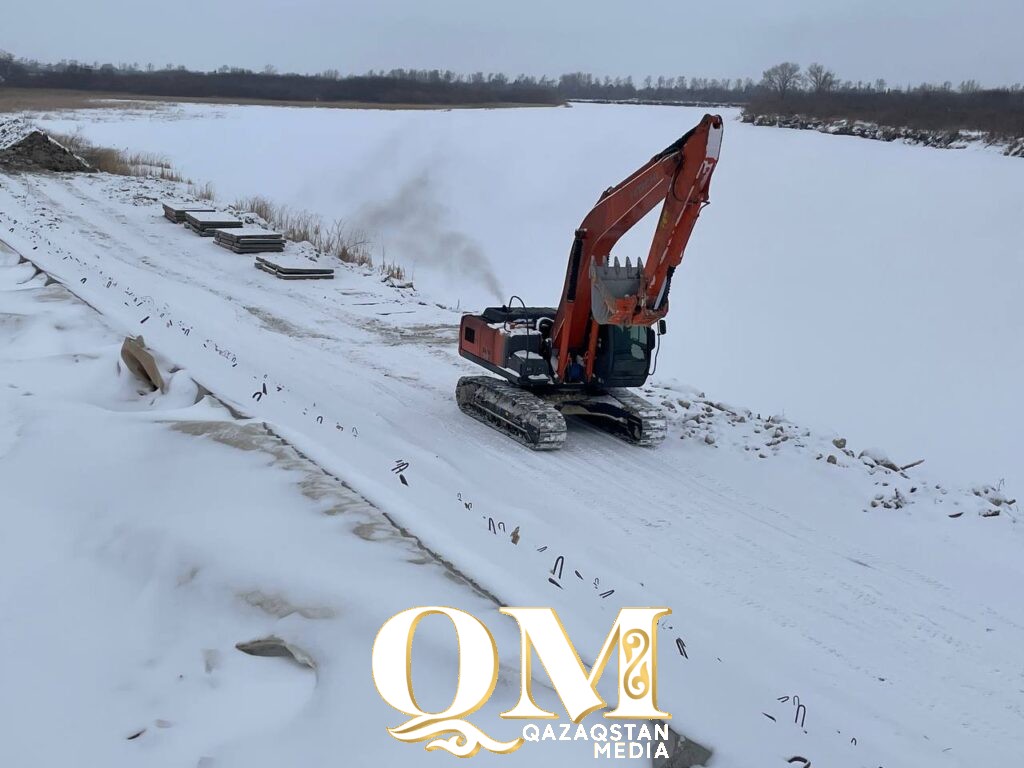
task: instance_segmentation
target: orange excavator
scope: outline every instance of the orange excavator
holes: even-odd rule
[[[656,358],[657,336],[664,334],[671,281],[701,210],[709,201],[709,184],[718,160],[723,131],[722,117],[706,114],[699,124],[616,186],[607,189],[576,231],[559,307],[530,307],[514,295],[508,305],[461,317],[459,354],[501,377],[469,375],[458,380],[456,403],[465,412],[536,450],[560,449],[566,437],[565,415],[577,415],[638,445],[655,445],[665,437],[666,423],[659,409],[627,389],[644,385]],[[620,263],[610,252],[618,240],[661,202],[663,206],[646,261]]]

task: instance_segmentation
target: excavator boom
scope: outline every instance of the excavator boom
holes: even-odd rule
[[[717,163],[723,131],[722,117],[708,115],[694,128],[620,183],[606,191],[576,232],[553,334],[559,362],[556,377],[562,380],[575,355],[585,355],[588,380],[592,375],[595,360],[592,347],[597,339],[597,325],[650,326],[668,314],[667,298],[673,272],[680,262],[699,213],[709,199],[710,179]],[[618,240],[661,202],[662,210],[645,265],[638,259],[636,266],[609,261],[610,252]]]

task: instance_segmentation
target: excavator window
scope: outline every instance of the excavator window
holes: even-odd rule
[[[629,347],[631,356],[637,360],[642,360],[646,361],[649,348],[647,345],[648,328],[641,326],[634,326],[629,328],[630,345]]]
[[[468,326],[464,328],[464,338],[466,342],[471,343],[475,343],[475,329]]]
[[[605,325],[600,327],[600,335],[594,371],[606,386],[642,386],[646,380],[654,341],[653,329],[643,326],[634,326],[628,327]]]

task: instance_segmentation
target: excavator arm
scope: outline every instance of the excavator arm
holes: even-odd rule
[[[720,116],[706,115],[698,125],[619,184],[607,190],[576,231],[561,300],[556,314],[552,334],[556,380],[564,381],[568,367],[577,355],[583,358],[588,382],[592,378],[599,325],[650,326],[668,314],[667,300],[673,273],[680,262],[698,215],[709,200],[710,179],[717,163],[724,125]],[[618,240],[660,203],[664,204],[645,264],[639,258],[636,265],[610,258],[611,250]]]

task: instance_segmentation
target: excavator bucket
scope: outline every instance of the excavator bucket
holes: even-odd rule
[[[632,265],[627,257],[624,267],[616,257],[609,263],[602,265],[592,262],[590,271],[591,283],[591,309],[594,320],[601,325],[620,325],[629,324],[644,295],[643,285],[644,273],[642,260],[638,259],[636,265]]]

